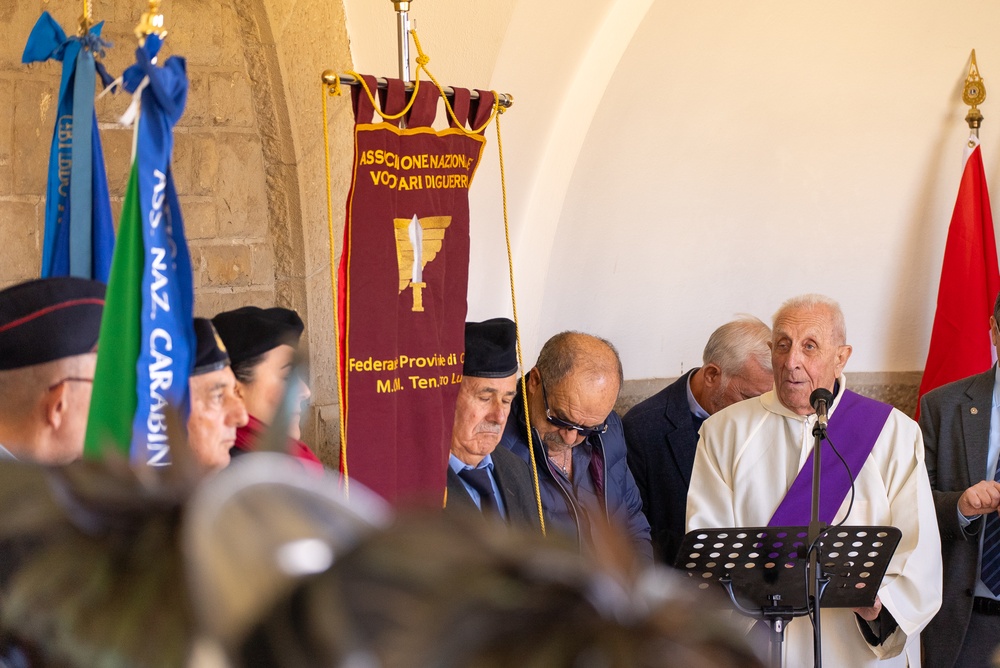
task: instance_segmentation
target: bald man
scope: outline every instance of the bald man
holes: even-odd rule
[[[545,517],[552,528],[573,538],[584,552],[593,548],[594,536],[601,535],[603,526],[610,523],[628,536],[636,553],[648,561],[653,560],[649,525],[643,513],[640,494],[626,461],[626,449],[621,420],[613,411],[623,380],[621,362],[613,345],[604,339],[578,332],[563,332],[553,337],[544,345],[534,368],[529,372],[526,384],[534,455]],[[501,444],[530,464],[531,454],[520,387],[514,400]]]

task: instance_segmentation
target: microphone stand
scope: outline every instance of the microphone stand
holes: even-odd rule
[[[809,553],[808,576],[808,599],[807,606],[812,608],[814,615],[814,666],[818,668],[822,667],[820,598],[827,582],[821,570],[821,561],[819,537],[827,527],[819,518],[821,463],[821,443],[826,437],[826,426],[818,420],[812,431],[814,438],[813,465],[813,477],[810,522],[808,528],[808,543],[812,548]]]

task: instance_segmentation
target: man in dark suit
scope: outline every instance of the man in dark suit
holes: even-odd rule
[[[720,326],[710,337],[703,354],[703,366],[689,372],[661,391],[633,407],[622,419],[628,452],[628,463],[641,494],[644,512],[650,523],[655,554],[660,561],[672,565],[684,534],[687,493],[701,424],[708,416],[736,402],[762,394],[772,388],[773,380],[769,348],[770,328],[758,319],[748,316]]]
[[[1000,538],[1000,515],[1000,482],[996,480],[998,454],[1000,450],[1000,389],[995,365],[990,370],[943,386],[928,393],[921,399],[919,420],[925,444],[925,460],[933,493],[941,539],[944,567],[943,600],[940,611],[923,632],[925,665],[930,668],[992,666],[991,659],[1000,642]],[[990,322],[992,343],[996,346],[999,342],[1000,296],[998,296]]]
[[[541,527],[530,470],[520,458],[504,448],[498,448],[516,391],[518,379],[515,324],[507,318],[497,318],[479,323],[466,323],[463,379],[457,400],[447,478],[446,512],[480,511],[487,516],[500,517],[512,524]]]

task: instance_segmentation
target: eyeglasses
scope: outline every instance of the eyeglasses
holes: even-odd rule
[[[48,388],[48,391],[51,391],[63,384],[67,382],[77,382],[94,383],[94,378],[71,377],[67,377],[60,380]]]
[[[551,410],[548,403],[544,382],[540,380],[543,394],[543,399],[547,421],[552,425],[560,429],[566,429],[575,431],[585,439],[594,434],[604,434],[608,429],[608,424],[606,421],[599,425],[591,427],[582,426],[562,419],[554,415]]]

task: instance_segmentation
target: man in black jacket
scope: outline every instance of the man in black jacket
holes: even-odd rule
[[[497,447],[504,430],[518,383],[515,324],[507,318],[497,318],[478,323],[466,323],[463,379],[457,400],[447,476],[446,512],[479,510],[483,515],[504,518],[508,523],[541,527],[529,468],[522,460],[505,449]]]
[[[703,354],[703,366],[689,372],[661,391],[633,407],[622,419],[628,452],[628,463],[641,494],[644,512],[650,524],[655,555],[660,560],[672,566],[684,534],[687,493],[701,424],[707,417],[732,404],[762,394],[772,388],[773,380],[769,345],[770,329],[757,318],[748,316],[720,326],[710,337]]]

